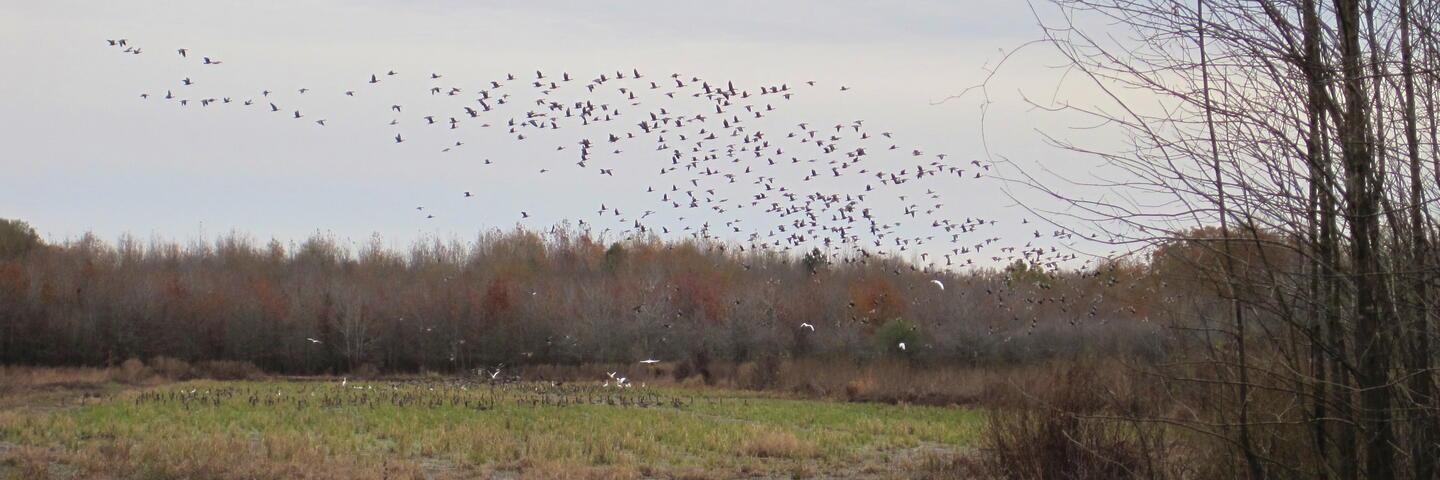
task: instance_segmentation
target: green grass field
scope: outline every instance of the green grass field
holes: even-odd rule
[[[33,478],[644,478],[796,478],[819,477],[908,478],[943,476],[974,442],[983,422],[980,412],[965,409],[802,400],[715,389],[633,388],[622,390],[591,385],[514,384],[497,386],[437,380],[406,382],[277,381],[249,382],[194,381],[143,388],[106,387],[95,393],[35,392],[0,403],[0,477]]]

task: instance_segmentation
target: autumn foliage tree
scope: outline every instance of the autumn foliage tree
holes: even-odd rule
[[[111,245],[89,235],[0,261],[0,362],[15,364],[103,365],[162,356],[188,360],[247,360],[269,371],[299,373],[344,372],[364,367],[387,371],[462,371],[484,365],[637,361],[644,358],[744,362],[761,358],[835,356],[869,359],[883,357],[893,347],[875,339],[876,329],[900,317],[925,339],[909,356],[921,361],[979,363],[1030,362],[1109,345],[1113,354],[1148,349],[1154,332],[1120,305],[1103,304],[1089,329],[1079,329],[1053,303],[1025,309],[1014,300],[1041,293],[1035,285],[1011,285],[999,271],[979,270],[964,274],[913,269],[899,260],[836,257],[820,263],[764,250],[741,251],[721,244],[641,238],[609,242],[558,227],[550,232],[487,232],[468,242],[424,239],[405,251],[388,250],[375,238],[353,251],[332,237],[316,236],[294,244],[255,242],[238,233],[184,245],[123,237]],[[1053,281],[1065,285],[1069,301],[1092,302],[1106,286],[1078,274]],[[949,288],[934,288],[933,279],[941,279]]]

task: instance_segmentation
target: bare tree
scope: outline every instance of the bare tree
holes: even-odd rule
[[[1069,71],[1089,80],[1106,101],[1093,105],[1062,98],[1041,108],[1089,117],[1123,134],[1128,143],[1118,150],[1046,135],[1056,147],[1102,159],[1115,180],[1081,184],[1012,163],[1017,180],[1063,202],[1065,213],[1051,219],[1072,230],[1095,224],[1112,234],[1108,241],[1142,252],[1184,259],[1178,274],[1208,277],[1214,301],[1225,305],[1222,323],[1218,310],[1171,311],[1176,333],[1193,339],[1194,359],[1154,372],[1207,406],[1187,402],[1200,417],[1150,419],[1181,424],[1220,439],[1245,476],[1427,478],[1434,474],[1436,420],[1431,349],[1435,262],[1430,252],[1437,187],[1435,159],[1424,159],[1418,132],[1434,129],[1435,37],[1409,1],[1223,0],[1054,0],[1055,15],[1039,14],[1047,43],[1066,58]],[[1308,404],[1302,411],[1280,405]]]

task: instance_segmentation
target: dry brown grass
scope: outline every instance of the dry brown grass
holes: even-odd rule
[[[157,357],[149,365],[137,359],[130,359],[115,367],[103,368],[0,366],[0,408],[49,408],[97,396],[105,392],[125,387],[150,387],[183,380],[204,378],[227,380],[245,380],[265,378],[256,366],[247,362],[209,361],[193,365],[176,359]]]
[[[833,398],[862,402],[901,403],[926,405],[991,406],[1007,400],[1006,391],[1014,390],[1017,385],[1032,384],[1053,374],[1059,363],[1012,367],[924,366],[899,361],[885,361],[837,366],[837,361],[805,359],[785,363],[773,388],[809,397]]]
[[[976,455],[963,453],[938,451],[927,451],[908,459],[905,471],[914,478],[930,480],[968,478],[991,478],[986,474],[984,466]]]
[[[91,385],[99,385],[112,381],[117,372],[113,369],[85,368],[51,368],[0,366],[0,394],[23,389],[43,389],[61,387],[69,387]]]
[[[196,478],[219,479],[291,478],[379,479],[386,478],[470,478],[453,471],[425,471],[422,465],[412,462],[373,461],[302,447],[288,450],[281,454],[259,452],[245,439],[216,436],[198,441],[177,450],[159,451],[156,446],[139,443],[104,442],[68,449],[21,446],[0,454],[0,474],[8,474],[15,478]]]
[[[0,415],[11,409],[24,411],[49,410],[82,399],[94,398],[115,386],[113,378],[119,373],[115,369],[10,367],[0,366]]]
[[[812,458],[818,453],[815,446],[796,437],[793,433],[780,431],[764,431],[758,433],[750,438],[741,446],[741,450],[747,455],[764,458],[784,458],[789,459]]]
[[[626,466],[617,466],[595,467],[564,462],[544,462],[535,464],[526,465],[519,475],[522,479],[588,480],[630,480],[640,478],[640,474],[636,469]]]

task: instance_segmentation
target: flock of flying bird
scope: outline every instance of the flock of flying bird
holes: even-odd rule
[[[798,122],[778,130],[767,120],[795,96],[824,88],[814,81],[741,87],[732,82],[676,73],[662,75],[626,68],[584,79],[567,72],[512,74],[471,87],[450,84],[442,73],[421,74],[430,85],[422,94],[453,100],[448,110],[412,112],[405,101],[391,98],[375,106],[388,115],[375,123],[391,126],[390,143],[411,145],[418,129],[444,129],[449,137],[433,147],[446,154],[463,154],[469,130],[494,130],[518,142],[554,136],[553,131],[575,131],[568,141],[542,148],[573,152],[573,172],[611,177],[653,169],[664,183],[644,187],[657,207],[636,213],[600,201],[593,221],[614,220],[613,227],[599,227],[621,236],[682,234],[705,240],[741,239],[734,247],[787,251],[818,248],[860,263],[875,255],[914,253],[910,263],[928,269],[951,269],[983,264],[1007,264],[1017,259],[1055,269],[1079,256],[1054,246],[1075,236],[1065,230],[1033,231],[1024,246],[1002,246],[1000,234],[983,234],[1000,219],[947,215],[941,191],[957,188],[953,182],[983,179],[993,165],[979,160],[955,162],[946,154],[899,146],[891,132],[869,128],[863,120],[836,123]],[[379,84],[395,81],[405,75],[390,69],[357,79],[354,89],[325,93],[298,86],[282,93],[264,88],[234,96],[192,94],[198,82],[187,75],[160,92],[140,94],[182,106],[249,108],[322,127],[330,120],[295,107],[307,96],[330,94],[357,100],[380,95]],[[175,58],[213,69],[225,63],[217,58],[180,48],[173,50]],[[124,38],[106,41],[123,53],[138,55],[143,50]],[[561,165],[539,165],[539,174],[559,172]],[[596,225],[581,218],[580,227],[589,231]],[[428,219],[435,217],[422,206],[415,209]],[[516,212],[519,219],[531,218],[529,210]],[[485,166],[494,163],[488,158],[476,158]],[[473,191],[454,193],[472,199]]]
[[[390,127],[384,142],[404,146],[419,145],[447,155],[464,155],[477,130],[517,142],[550,142],[538,148],[571,156],[569,165],[534,165],[540,174],[568,172],[609,177],[653,171],[661,183],[643,187],[656,207],[637,212],[600,201],[593,221],[579,219],[580,228],[625,236],[681,234],[744,250],[804,251],[815,247],[835,254],[845,262],[867,262],[874,256],[909,254],[911,270],[945,270],[977,265],[1002,265],[1018,260],[1051,269],[1074,265],[1079,255],[1055,246],[1078,239],[1067,230],[1032,231],[1022,245],[1006,245],[995,231],[1000,218],[957,217],[946,213],[943,192],[958,188],[956,183],[985,179],[993,164],[981,160],[955,161],[946,154],[900,145],[891,132],[870,127],[864,120],[837,122],[779,122],[777,115],[794,97],[824,90],[843,95],[852,89],[812,81],[745,86],[678,73],[654,74],[633,67],[604,72],[587,79],[567,72],[533,71],[465,85],[433,71],[411,76],[390,69],[356,79],[353,88],[336,91],[313,91],[300,85],[281,90],[258,89],[229,96],[198,94],[204,75],[231,66],[220,59],[180,48],[161,52],[206,70],[140,96],[190,108],[242,108],[324,128],[330,120],[297,107],[318,94],[347,101],[383,100],[370,106],[380,119],[352,119]],[[416,76],[428,87],[398,93],[379,87]],[[118,52],[140,56],[142,48],[123,38],[106,41]],[[493,160],[478,155],[473,161],[490,166]],[[422,206],[415,209],[427,218],[435,217]],[[531,218],[529,211],[518,211],[519,219]],[[454,192],[473,199],[474,191]]]

